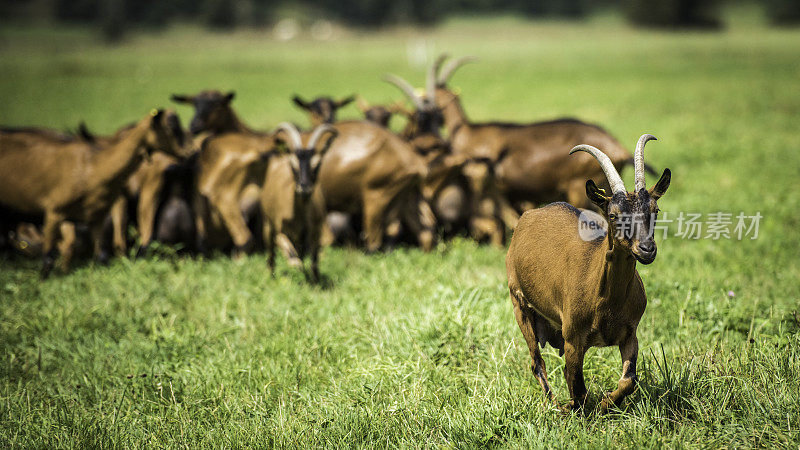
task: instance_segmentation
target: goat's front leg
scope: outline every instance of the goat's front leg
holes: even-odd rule
[[[124,195],[121,195],[112,205],[110,212],[113,234],[112,241],[114,252],[119,256],[124,256],[127,250],[126,231],[128,219],[127,214],[127,200]]]
[[[320,278],[319,267],[318,268],[319,258],[319,245],[314,245],[310,250],[310,271],[309,278],[311,282],[315,284],[319,282]]]
[[[636,364],[638,356],[638,340],[634,331],[628,339],[619,347],[623,363],[623,368],[622,375],[618,383],[617,389],[607,394],[602,401],[601,406],[601,410],[604,414],[612,405],[619,406],[624,398],[633,392],[637,381]]]
[[[564,346],[565,354],[565,371],[566,381],[570,392],[571,400],[568,406],[573,409],[579,409],[583,407],[586,401],[587,393],[583,375],[583,364],[586,351],[583,344],[578,344],[573,341],[566,341]]]
[[[153,239],[156,215],[158,208],[158,202],[163,186],[163,181],[161,176],[154,180],[149,180],[144,185],[141,190],[137,204],[137,225],[139,229],[140,241],[140,245],[146,249],[152,242]]]
[[[89,224],[94,248],[94,257],[100,264],[105,265],[109,264],[110,256],[103,244],[104,238],[104,220],[102,219]]]
[[[43,230],[42,267],[40,275],[42,279],[46,279],[53,267],[55,259],[58,251],[56,245],[56,240],[60,231],[60,224],[65,219],[63,215],[51,211],[45,212]]]
[[[61,259],[59,264],[62,272],[68,272],[75,249],[75,246],[77,238],[75,226],[74,222],[63,221],[60,226],[61,240],[58,245],[59,251],[61,255]]]

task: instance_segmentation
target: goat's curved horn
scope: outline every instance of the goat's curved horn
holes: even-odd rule
[[[576,152],[581,151],[589,153],[597,160],[606,176],[612,191],[612,193],[625,192],[626,190],[622,179],[608,156],[600,150],[590,145],[583,144],[576,146],[570,151],[570,155]]]
[[[637,192],[641,189],[646,188],[645,177],[645,166],[643,152],[646,143],[651,140],[657,140],[657,138],[650,134],[643,134],[639,139],[634,154],[634,161],[635,179],[634,192]]]
[[[329,124],[321,124],[314,129],[308,142],[308,148],[313,149],[316,145],[319,140],[326,132],[331,132],[334,136],[338,135],[338,130]]]
[[[405,80],[393,74],[389,74],[384,77],[384,80],[394,85],[404,92],[409,99],[420,109],[424,107],[424,104],[422,100],[416,93],[413,87]]]
[[[448,54],[444,53],[439,55],[430,68],[428,74],[426,88],[427,90],[426,95],[430,100],[434,100],[434,96],[435,90],[438,85],[438,73],[441,67],[444,62],[449,56]]]
[[[446,85],[449,79],[455,71],[461,66],[470,62],[474,62],[478,58],[470,56],[466,56],[451,61],[446,64],[439,74],[437,81],[437,85]]]
[[[297,150],[302,148],[302,140],[299,132],[296,127],[292,124],[287,122],[282,122],[276,127],[275,132],[284,131],[288,135],[292,149],[293,150]]]

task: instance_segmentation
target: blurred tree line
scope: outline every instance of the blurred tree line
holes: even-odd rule
[[[432,24],[450,15],[479,14],[517,14],[532,18],[546,17],[581,18],[600,8],[621,8],[632,23],[642,26],[679,27],[717,27],[721,25],[719,14],[720,0],[532,0],[397,0],[388,2],[384,0],[101,0],[0,0],[0,16],[21,19],[43,18],[60,22],[92,24],[100,28],[107,39],[113,40],[121,37],[125,29],[133,27],[161,27],[176,21],[200,23],[212,28],[228,29],[240,26],[265,26],[286,10],[313,18],[327,18],[350,26],[371,27],[400,23]],[[792,25],[800,23],[800,0],[763,0],[769,19],[778,25]]]

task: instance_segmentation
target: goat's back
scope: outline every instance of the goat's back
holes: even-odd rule
[[[420,177],[424,171],[424,163],[408,144],[392,132],[370,122],[362,121],[347,121],[333,124],[339,133],[324,158],[320,171],[319,179],[329,209],[350,212],[362,201],[365,190],[393,190],[399,184],[408,183],[411,178]]]
[[[55,135],[33,131],[21,131],[0,132],[0,203],[23,213],[40,213],[50,205],[58,202],[70,189],[75,183],[79,184],[91,153],[87,144],[77,140],[64,140]]]
[[[507,274],[511,291],[521,293],[527,304],[552,323],[560,326],[563,310],[569,309],[569,302],[591,300],[589,291],[594,284],[596,275],[601,272],[599,264],[603,260],[597,256],[603,254],[605,241],[602,237],[592,241],[584,241],[579,235],[579,220],[580,210],[566,203],[559,202],[525,212],[519,220],[513,234],[506,260]]]

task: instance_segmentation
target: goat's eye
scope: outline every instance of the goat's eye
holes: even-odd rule
[[[617,216],[616,214],[612,213],[609,214],[609,219],[612,220],[616,220]]]

